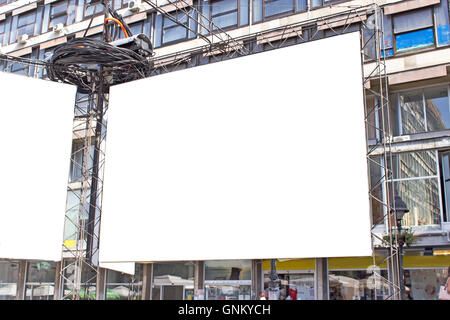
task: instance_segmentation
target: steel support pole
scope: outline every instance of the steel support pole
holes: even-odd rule
[[[329,300],[329,295],[328,272],[328,258],[316,258],[315,261],[314,287],[315,300]]]

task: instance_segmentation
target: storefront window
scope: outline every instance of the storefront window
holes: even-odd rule
[[[26,282],[25,287],[26,292],[25,297],[26,300],[53,300],[55,285],[56,266],[55,262],[39,261],[41,262],[27,262],[27,278]]]
[[[86,264],[83,264],[82,269],[81,276],[80,299],[83,300],[96,300],[96,284],[97,274],[96,270]],[[64,273],[63,299],[67,299],[72,300],[74,296],[76,288],[75,289],[76,266],[75,261],[71,259],[64,260],[63,267]]]
[[[205,300],[251,300],[251,260],[223,260],[219,261],[205,261]]]
[[[16,298],[16,294],[18,277],[19,263],[15,261],[0,261],[0,300],[13,300]]]
[[[444,286],[448,276],[448,270],[444,268],[434,268],[429,269],[408,269],[404,271],[405,279],[405,283],[407,298],[413,300],[437,300],[438,298],[440,286]]]
[[[133,275],[128,274],[112,270],[107,270],[106,291],[105,296],[106,300],[141,300],[142,294],[142,264],[135,264],[135,274]]]
[[[153,266],[153,277],[152,300],[187,300],[192,299],[194,286],[194,262],[188,261],[183,262],[176,262],[154,263]]]
[[[350,271],[329,271],[329,284],[330,300],[385,300],[389,295],[389,285],[387,281],[387,270],[380,270],[379,274],[365,270],[354,270]]]
[[[314,300],[314,273],[299,273],[292,272],[288,273],[277,273],[280,280],[280,287],[279,300]],[[270,279],[269,278],[269,272],[266,271],[264,278],[264,284],[266,300],[269,295],[268,291]]]

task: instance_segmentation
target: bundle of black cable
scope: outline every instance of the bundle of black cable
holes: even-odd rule
[[[56,47],[52,56],[47,66],[47,72],[50,79],[56,81],[72,84],[77,86],[80,92],[85,93],[89,93],[96,90],[100,84],[106,87],[112,85],[126,82],[150,76],[151,64],[149,60],[135,52],[125,48],[116,47],[103,41],[84,38],[78,38],[69,41]],[[104,71],[100,76],[100,70]]]

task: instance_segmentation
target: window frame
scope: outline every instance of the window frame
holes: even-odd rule
[[[37,33],[36,31],[36,27],[38,15],[38,11],[36,10],[33,10],[26,12],[19,15],[18,14],[17,25],[15,29],[16,37],[15,36],[16,40],[19,38],[19,30],[23,28],[25,28],[32,24],[33,24],[33,32],[32,34],[28,34],[28,36],[32,37],[33,36]],[[34,14],[34,21],[23,26],[19,26],[19,24],[20,18],[25,16],[32,15],[30,14]]]
[[[246,0],[235,0],[236,2],[236,9],[225,11],[218,14],[213,15],[213,3],[217,3],[224,0],[210,0],[208,1],[209,7],[209,15],[211,22],[215,18],[227,15],[232,13],[236,13],[236,23],[232,25],[225,27],[218,27],[222,30],[227,30],[235,28],[238,28],[240,25],[240,2]],[[211,29],[208,29],[208,33],[210,34],[218,31],[216,30],[218,29],[214,30],[211,25]]]
[[[395,103],[390,102],[391,108],[395,106],[395,111],[398,116],[396,125],[398,129],[398,136],[419,134],[426,133],[434,132],[438,132],[446,130],[450,130],[450,128],[441,130],[429,131],[427,120],[427,114],[426,116],[427,109],[426,105],[425,92],[428,89],[438,88],[443,87],[441,88],[447,87],[447,98],[449,102],[449,109],[450,107],[450,83],[437,84],[427,86],[402,90],[394,91],[389,95],[394,97]],[[403,133],[402,118],[400,106],[400,95],[403,94],[413,93],[414,92],[421,95],[422,99],[422,109],[424,117],[424,132],[408,133]]]
[[[187,28],[191,28],[191,22],[190,15],[186,15],[186,23],[182,23],[185,27],[185,32],[186,32],[184,37],[167,42],[164,41],[165,38],[164,33],[167,30],[173,29],[181,26],[178,24],[173,22],[168,18],[163,15],[158,15],[150,22],[154,31],[150,31],[150,33],[154,32],[155,34],[153,42],[155,47],[162,47],[175,44],[194,39],[197,37],[197,34],[194,35],[194,37],[190,37],[191,31]],[[184,14],[184,12],[180,10],[175,10],[168,13],[172,16],[175,16],[179,14]],[[158,20],[157,16],[160,16],[161,22],[160,21],[161,29],[162,30],[158,30],[157,22]],[[155,42],[158,37],[155,33],[159,32],[160,43],[158,46]],[[163,26],[168,22],[171,22],[175,24],[167,27]],[[191,10],[194,6],[189,7],[185,7]],[[196,29],[198,29],[198,25],[196,22]]]
[[[393,54],[394,56],[404,54],[408,54],[415,53],[421,51],[433,49],[437,47],[436,20],[434,10],[434,6],[428,6],[430,7],[421,8],[414,10],[406,11],[391,15],[390,24],[391,22],[392,46]],[[431,13],[432,22],[430,26],[422,27],[400,32],[395,33],[395,28],[394,17],[401,15],[405,15],[419,11],[424,11],[430,9]],[[422,31],[430,29],[433,31],[433,44],[422,47],[410,49],[406,49],[398,51],[397,46],[397,36],[419,31]]]
[[[83,8],[83,19],[96,17],[101,15],[104,13],[103,6],[101,3],[97,3],[93,5],[90,3],[85,2]],[[94,12],[91,14],[87,15],[87,11],[88,7],[95,7]],[[102,9],[98,12],[96,12],[97,6],[98,6]]]
[[[69,0],[62,0],[50,4],[49,14],[48,23],[48,29],[51,30],[52,26],[52,21],[57,18],[59,18],[65,15],[66,17],[65,21],[63,24],[63,26],[67,26],[67,23],[69,18],[69,14],[68,10],[69,6]],[[63,3],[64,2],[67,4],[65,10],[66,11],[62,11],[56,15],[52,14],[52,9],[56,7],[58,5]]]

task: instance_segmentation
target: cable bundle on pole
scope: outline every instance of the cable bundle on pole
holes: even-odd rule
[[[103,41],[86,38],[76,38],[56,47],[52,56],[47,66],[47,72],[50,79],[54,81],[60,81],[78,86],[80,91],[86,93],[91,92],[93,83],[99,84],[98,72],[102,66],[104,73],[104,77],[109,79],[108,83],[112,85],[126,82],[142,78],[149,76],[152,66],[151,62],[145,57],[131,50],[114,46]]]

